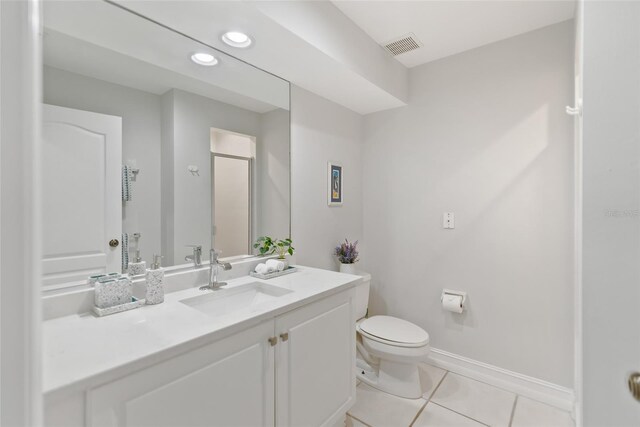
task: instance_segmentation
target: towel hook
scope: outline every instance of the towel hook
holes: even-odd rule
[[[568,115],[575,116],[581,116],[582,114],[582,100],[578,100],[575,107],[568,106],[567,105],[565,110]]]

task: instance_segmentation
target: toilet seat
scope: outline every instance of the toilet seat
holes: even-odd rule
[[[390,316],[375,316],[366,319],[358,324],[358,331],[364,336],[370,339],[390,346],[414,348],[427,346],[429,342],[429,337],[428,333],[418,326],[408,321]]]

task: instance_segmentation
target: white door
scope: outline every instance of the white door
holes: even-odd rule
[[[278,317],[276,321],[276,334],[280,337],[276,350],[276,425],[280,427],[293,426],[326,426],[335,425],[355,402],[355,316],[352,303],[352,291],[348,291],[327,298]]]
[[[228,257],[250,254],[251,236],[250,226],[251,222],[251,159],[243,157],[212,153],[213,224],[215,228],[214,243],[215,248],[222,251],[223,256]]]
[[[118,117],[44,104],[43,111],[42,201],[43,221],[43,283],[48,285],[81,280],[92,274],[121,271],[121,249],[119,244],[122,227],[121,170],[122,134],[122,119]]]
[[[582,421],[584,426],[640,426],[640,396],[634,399],[627,381],[640,371],[640,3],[617,1],[583,1],[583,83],[584,111],[582,123],[583,159],[583,191],[582,330]]]
[[[268,341],[273,334],[274,322],[270,320],[259,325],[136,373],[88,392],[87,403],[88,424],[93,427],[196,427],[258,427],[274,425],[274,348]]]

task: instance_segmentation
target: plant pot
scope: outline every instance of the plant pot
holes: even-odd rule
[[[343,263],[340,263],[340,272],[350,274],[356,274],[356,270],[355,263],[351,263],[347,264]]]
[[[286,270],[289,266],[289,260],[286,256],[285,258],[276,258],[277,261],[279,261],[283,262],[285,266],[284,269]]]

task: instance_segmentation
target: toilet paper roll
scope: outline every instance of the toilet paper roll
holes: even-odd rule
[[[445,294],[442,300],[442,305],[445,310],[456,313],[462,313],[463,309],[462,302],[463,300],[462,296],[457,295]]]

